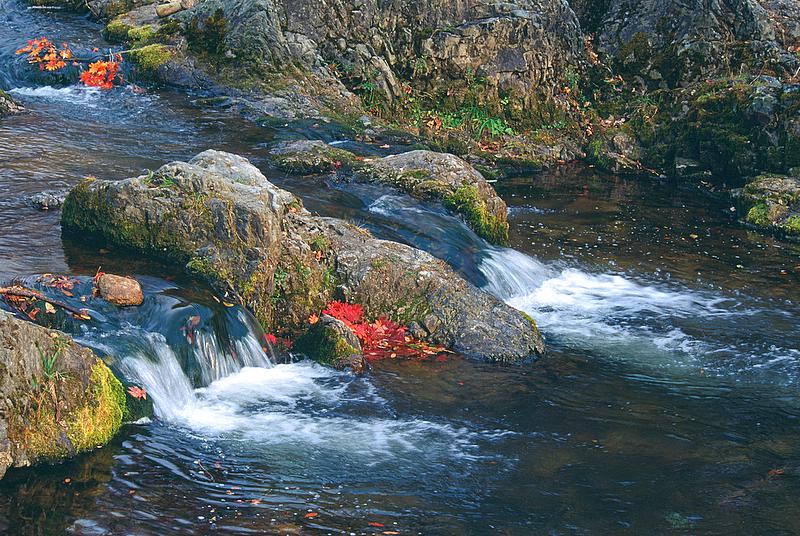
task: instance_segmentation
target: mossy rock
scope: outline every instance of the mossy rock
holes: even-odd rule
[[[112,43],[124,43],[128,41],[129,37],[129,32],[134,28],[129,24],[128,24],[119,18],[116,18],[107,24],[103,31],[103,35],[105,39]]]
[[[174,57],[174,53],[168,46],[160,44],[151,44],[131,50],[128,55],[130,59],[141,72],[148,74],[154,74],[163,66],[167,64]]]
[[[270,151],[270,155],[276,166],[285,171],[298,174],[327,173],[342,169],[347,170],[353,168],[357,162],[356,156],[348,151],[336,148],[318,140],[299,140],[279,144]]]
[[[323,315],[297,342],[295,349],[310,358],[322,364],[341,370],[347,368],[358,374],[363,373],[367,367],[360,344],[354,333],[342,322],[327,315]]]
[[[25,466],[40,463],[56,462],[103,445],[109,441],[120,428],[126,413],[125,393],[121,383],[110,370],[91,350],[79,346],[65,335],[18,319],[0,310],[0,391],[9,402],[0,415],[8,435],[8,444],[0,447],[0,477],[9,466]]]
[[[749,207],[745,219],[749,223],[756,226],[770,229],[792,236],[800,234],[800,178],[774,174],[762,174],[756,178],[742,189],[742,197]]]
[[[468,163],[455,155],[424,150],[416,150],[379,159],[360,159],[350,152],[330,146],[319,140],[311,141],[304,140],[283,143],[274,148],[270,153],[273,160],[281,169],[295,173],[320,173],[337,172],[338,179],[378,183],[397,189],[419,199],[441,203],[449,210],[460,217],[480,236],[493,243],[506,244],[508,239],[507,207],[481,174]]]

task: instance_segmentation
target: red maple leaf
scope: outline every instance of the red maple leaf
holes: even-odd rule
[[[135,386],[130,386],[127,391],[130,395],[138,400],[147,400],[147,394],[146,389]]]

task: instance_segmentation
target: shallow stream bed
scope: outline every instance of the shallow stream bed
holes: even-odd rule
[[[377,187],[335,187],[319,177],[292,177],[270,170],[264,157],[270,143],[283,138],[319,138],[371,154],[400,151],[355,143],[329,125],[301,122],[265,127],[246,122],[232,109],[199,105],[199,95],[125,87],[103,92],[40,77],[12,53],[29,38],[43,35],[89,48],[102,45],[97,26],[76,15],[27,9],[16,0],[0,0],[0,86],[28,107],[29,113],[0,120],[0,280],[46,272],[93,275],[98,268],[137,275],[145,285],[147,305],[130,312],[100,311],[103,321],[75,333],[80,341],[108,355],[115,369],[144,385],[158,403],[156,420],[126,427],[112,444],[61,466],[11,471],[0,483],[0,532],[7,534],[522,534],[798,534],[800,525],[800,247],[743,228],[724,201],[648,179],[601,176],[590,169],[567,167],[494,185],[510,207],[512,249],[491,247],[442,210]],[[413,244],[449,261],[470,280],[534,316],[547,339],[549,354],[527,367],[501,367],[462,361],[382,363],[363,379],[262,352],[259,329],[244,310],[219,306],[206,288],[183,277],[179,270],[78,239],[62,240],[56,212],[34,211],[25,198],[43,190],[68,188],[86,175],[121,179],[210,148],[229,151],[251,158],[273,182],[298,194],[310,210],[357,221],[380,236]],[[196,336],[186,337],[193,317],[201,318]]]

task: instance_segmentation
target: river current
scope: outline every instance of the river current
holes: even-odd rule
[[[112,444],[59,466],[10,471],[0,483],[0,532],[11,534],[762,534],[798,534],[800,495],[800,246],[747,230],[736,219],[729,201],[653,179],[602,175],[589,168],[569,166],[493,184],[510,207],[512,248],[492,247],[439,208],[378,187],[330,184],[324,177],[291,177],[270,168],[265,157],[270,144],[279,139],[314,138],[374,156],[404,150],[355,142],[335,126],[304,121],[265,126],[246,121],[232,108],[208,105],[202,96],[149,87],[95,91],[37,73],[13,53],[31,37],[46,36],[84,48],[104,47],[98,26],[82,17],[53,10],[30,10],[17,0],[0,0],[0,85],[29,109],[28,113],[0,120],[0,281],[47,272],[91,276],[98,270],[136,275],[143,283],[148,300],[134,311],[98,310],[92,315],[102,320],[72,334],[107,357],[114,370],[143,385],[157,403],[154,420],[126,426]],[[440,362],[382,362],[362,378],[261,349],[259,328],[245,310],[220,306],[206,287],[185,277],[179,269],[75,238],[61,239],[57,211],[39,212],[29,206],[27,196],[45,190],[66,189],[86,175],[119,180],[211,148],[248,156],[273,182],[299,195],[310,210],[355,221],[382,237],[412,244],[448,261],[468,279],[535,318],[547,340],[548,355],[525,367],[503,367],[452,359]],[[197,324],[195,336],[187,337],[187,326]]]

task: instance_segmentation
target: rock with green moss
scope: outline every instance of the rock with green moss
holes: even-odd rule
[[[11,467],[22,467],[42,463],[57,462],[105,444],[116,434],[126,416],[126,396],[122,385],[103,362],[90,350],[76,344],[65,335],[19,319],[8,313],[0,311],[0,477]]]
[[[288,172],[305,174],[314,173],[326,173],[342,169],[351,169],[357,162],[354,154],[348,151],[334,147],[320,140],[299,140],[288,142],[282,142],[273,147],[270,151],[270,156],[275,164],[280,168]]]
[[[22,106],[18,104],[4,91],[0,90],[0,117],[5,115],[9,115],[19,113],[24,110]]]
[[[305,173],[337,172],[338,179],[379,183],[405,192],[419,199],[441,203],[449,210],[462,218],[477,234],[493,243],[506,243],[508,239],[507,206],[481,174],[467,162],[455,155],[424,150],[415,150],[378,159],[359,159],[348,151],[332,147],[319,140],[311,141],[303,140],[282,143],[273,148],[270,154],[277,165],[286,171]]]
[[[349,369],[358,374],[365,372],[368,366],[363,354],[360,342],[354,332],[341,321],[328,315],[323,314],[315,324],[297,341],[296,350],[308,356],[316,361],[333,367],[338,370]]]
[[[508,239],[507,206],[481,174],[468,163],[455,155],[422,150],[416,150],[368,162],[370,163],[355,175],[363,179],[392,186],[421,199],[441,202],[446,208],[463,218],[467,224],[481,236],[493,243],[505,243]]]
[[[312,216],[295,196],[272,185],[255,167],[239,156],[208,150],[186,163],[170,163],[154,172],[124,181],[84,180],[67,196],[62,213],[62,227],[66,233],[93,234],[115,243],[185,264],[189,270],[210,282],[219,292],[249,308],[268,333],[283,333],[296,338],[308,329],[308,317],[319,312],[334,298],[362,304],[368,320],[384,316],[408,326],[414,322],[423,329],[428,341],[447,346],[468,356],[494,361],[519,362],[544,351],[541,336],[522,314],[464,280],[445,263],[424,252],[401,244],[375,239],[369,232],[340,220]]]
[[[153,74],[168,63],[173,57],[173,52],[168,46],[160,44],[151,44],[136,48],[131,50],[128,56],[132,63],[141,71],[149,74]]]
[[[745,218],[748,223],[760,227],[768,228],[782,232],[788,235],[800,236],[800,172],[795,176],[791,176],[771,174],[762,174],[744,187],[742,191],[742,197],[749,208]]]

